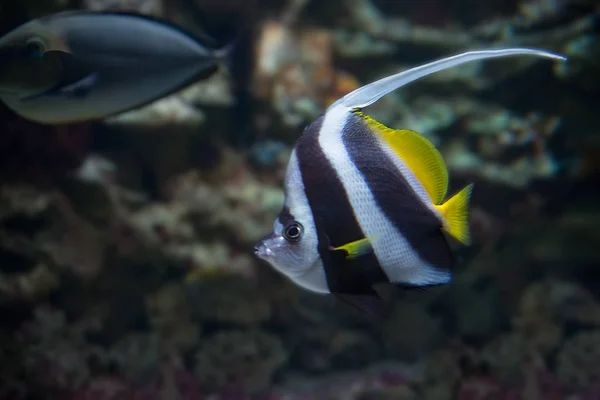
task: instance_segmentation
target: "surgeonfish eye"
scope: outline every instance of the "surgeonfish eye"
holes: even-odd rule
[[[296,242],[300,240],[302,236],[303,232],[303,227],[300,223],[296,222],[292,222],[285,227],[283,231],[283,235],[285,239],[289,242]]]
[[[38,56],[40,56],[44,54],[46,50],[46,47],[44,43],[41,38],[37,37],[33,37],[29,39],[28,39],[26,43],[26,50]]]

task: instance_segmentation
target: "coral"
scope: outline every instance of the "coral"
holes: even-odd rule
[[[250,161],[256,165],[263,168],[275,168],[279,166],[284,165],[289,158],[289,152],[287,146],[283,143],[278,141],[266,140],[268,141],[258,142],[252,146],[250,156]]]
[[[536,358],[527,367],[525,386],[521,392],[521,397],[524,399],[535,398],[541,398],[551,400],[558,400],[566,398],[567,394],[563,385],[559,381],[554,372],[550,370],[541,358]]]
[[[161,15],[163,11],[163,7],[162,0],[84,0],[83,5],[85,8],[96,11],[108,11],[112,10],[127,11],[134,11],[142,14]]]
[[[529,252],[534,261],[545,268],[568,278],[577,277],[582,269],[597,259],[596,249],[600,238],[597,231],[593,228],[600,218],[596,210],[585,210],[585,204],[571,206],[561,216],[556,218],[543,232],[543,237],[531,245]]]
[[[199,173],[191,172],[172,180],[170,187],[170,202],[165,204],[150,204],[127,216],[129,224],[149,247],[160,245],[161,251],[173,258],[185,263],[190,272],[191,279],[201,279],[204,274],[210,275],[214,272],[239,274],[250,276],[254,274],[255,262],[250,253],[236,251],[236,246],[250,246],[262,237],[272,224],[283,203],[282,189],[261,183],[251,175],[246,166],[241,166],[216,177],[218,184],[213,184],[207,179],[202,180]]]
[[[67,323],[65,316],[62,312],[45,306],[40,306],[35,309],[34,319],[24,324],[19,331],[17,346],[21,349],[22,354],[19,362],[29,382],[35,382],[37,386],[29,389],[46,391],[50,393],[62,393],[81,388],[89,381],[91,374],[88,362],[91,357],[102,357],[104,353],[101,348],[87,343],[85,335],[98,329],[98,321],[94,319],[82,319],[74,323]]]
[[[461,140],[448,141],[446,145],[453,150],[448,152],[447,162],[449,167],[460,173],[470,171],[469,175],[474,172],[487,181],[500,182],[507,185],[518,187],[525,187],[537,179],[549,179],[556,175],[558,168],[558,164],[554,158],[548,151],[547,143],[557,129],[559,122],[558,117],[543,117],[534,114],[521,118],[511,115],[504,110],[493,109],[472,105],[465,108],[470,110],[458,118],[465,118],[465,124],[470,135],[477,144],[477,149],[474,151],[460,147]],[[507,159],[505,155],[513,153],[512,157]],[[523,156],[515,156],[520,152]]]
[[[513,322],[515,326],[532,346],[545,353],[555,350],[558,346],[563,336],[563,327],[565,323],[576,323],[586,325],[598,326],[600,315],[600,306],[591,294],[584,289],[573,283],[550,279],[532,284],[524,293],[521,300],[519,313]]]
[[[294,29],[284,22],[270,20],[263,24],[257,43],[254,85],[257,98],[270,101],[282,120],[283,126],[297,128],[315,118],[330,103],[358,86],[356,81],[345,73],[334,69],[332,60],[333,52],[333,41],[331,32],[321,29]]]
[[[111,184],[115,183],[117,171],[115,164],[111,161],[97,154],[89,154],[84,160],[80,166],[75,172],[75,176],[83,182],[87,182],[101,184]]]
[[[488,368],[492,377],[505,387],[518,388],[522,387],[524,380],[524,369],[531,358],[532,351],[526,341],[522,337],[517,334],[508,334],[496,338],[482,350],[481,359]]]
[[[464,273],[456,276],[454,283],[436,302],[440,308],[440,318],[451,323],[452,332],[460,337],[477,338],[483,338],[497,334],[507,318],[503,311],[501,301],[502,289],[496,280],[487,285],[480,284],[480,280],[485,281],[489,272],[495,265],[486,259],[482,260],[476,258],[470,261],[469,268]],[[485,267],[484,271],[477,270]],[[495,310],[492,314],[489,309]]]
[[[256,330],[223,330],[204,340],[197,354],[195,372],[203,384],[213,389],[222,389],[228,387],[239,387],[252,392],[265,389],[271,382],[273,375],[282,365],[286,361],[287,355],[280,341],[276,336]]]
[[[153,328],[159,335],[165,347],[174,349],[182,353],[189,351],[196,346],[200,338],[201,326],[192,320],[191,309],[186,296],[186,289],[184,285],[173,283],[162,286],[156,293],[148,296],[146,301],[150,322]]]
[[[104,377],[97,377],[88,385],[80,390],[76,390],[71,398],[73,400],[104,400],[120,398],[133,398],[135,391],[131,384],[117,377],[109,376]]]
[[[423,308],[417,304],[403,303],[398,303],[395,308],[392,316],[383,326],[384,345],[389,356],[411,359],[416,359],[422,354],[426,353],[436,346],[441,338],[441,334],[439,321],[433,317]]]
[[[114,375],[101,375],[94,378],[90,383],[80,390],[75,391],[70,398],[73,400],[110,400],[118,398],[129,399],[140,399],[151,400],[172,399],[201,400],[205,398],[205,392],[197,380],[178,362],[174,360],[168,360],[160,364],[161,368],[160,379],[158,383],[153,382],[137,385],[133,383]],[[223,398],[221,397],[215,397],[216,400]]]
[[[584,389],[590,385],[597,383],[600,379],[600,371],[597,369],[600,364],[600,332],[596,331],[586,331],[576,334],[566,341],[557,357],[557,374],[560,381],[572,390],[580,390]]]
[[[0,119],[2,123],[2,134],[0,138],[0,176],[4,182],[11,181],[27,181],[39,183],[46,183],[51,182],[72,172],[81,164],[90,148],[92,140],[91,128],[89,124],[78,124],[59,126],[47,126],[28,121],[14,114],[2,105],[0,109]]]
[[[356,329],[347,329],[326,323],[321,326],[308,326],[300,328],[288,338],[294,345],[293,362],[298,365],[304,370],[314,373],[335,370],[358,368],[378,358],[381,352],[379,346],[373,342],[366,332]]]
[[[14,3],[10,1],[2,3],[2,12],[0,16],[0,24],[3,28],[3,32],[7,31],[6,27],[13,28],[19,24],[23,23],[29,19],[36,18],[52,13],[72,9],[78,6],[77,1],[65,0],[50,0],[48,1],[32,1]]]
[[[431,9],[418,4],[410,5],[394,5],[400,9],[386,15],[378,7],[368,0],[346,0],[345,7],[351,14],[350,28],[361,28],[356,34],[367,34],[374,43],[378,40],[404,46],[418,44],[420,48],[450,51],[455,51],[459,49],[478,47],[486,43],[501,43],[515,45],[538,47],[542,44],[556,48],[566,45],[571,40],[585,33],[593,22],[593,16],[591,12],[567,23],[552,30],[544,27],[544,23],[554,22],[560,14],[561,7],[549,7],[545,13],[531,13],[539,3],[522,9],[522,14],[507,18],[497,17],[494,20],[470,27],[462,27],[456,24],[435,23],[421,24],[411,23],[410,19],[397,17],[400,11],[404,11],[404,15],[414,12],[420,7],[425,7],[428,15],[432,16]],[[513,64],[503,71],[503,76],[508,76],[515,71],[532,63],[522,62]],[[453,11],[460,14],[465,11],[459,6],[454,7],[451,5],[444,10],[450,15]],[[361,49],[369,55],[369,41],[365,40]],[[340,42],[337,46],[342,50],[348,46],[346,42]],[[351,53],[354,57],[362,53],[354,49]],[[551,35],[544,35],[549,30]],[[583,7],[584,12],[590,10]]]
[[[38,264],[27,271],[24,271],[16,275],[12,274],[0,274],[0,304],[16,301],[35,302],[45,298],[59,287],[60,281],[56,273],[46,265],[42,264]]]
[[[133,130],[137,132],[142,132],[155,133],[167,129],[175,131],[189,132],[193,132],[201,128],[205,121],[205,117],[201,110],[197,109],[176,95],[174,95],[158,100],[143,107],[106,118],[106,124],[112,127]]]
[[[129,224],[149,247],[161,245],[158,249],[191,270],[192,275],[199,279],[205,274],[210,275],[214,272],[229,273],[251,274],[254,267],[252,260],[245,254],[237,255],[233,254],[229,246],[221,242],[206,242],[196,240],[195,231],[189,220],[189,211],[179,204],[175,204],[171,207],[156,204],[147,207],[130,216]]]
[[[24,371],[23,364],[23,356],[25,352],[22,347],[20,341],[13,333],[2,330],[0,333],[0,398],[5,399],[13,399],[18,400],[26,398],[30,393],[28,386],[31,380]]]
[[[33,301],[42,299],[56,288],[59,282],[55,271],[37,257],[38,248],[29,236],[37,231],[38,224],[45,222],[41,215],[49,206],[51,197],[44,192],[27,185],[19,186],[9,186],[5,185],[0,188],[0,256],[2,260],[2,267],[0,271],[0,304],[15,301]],[[34,222],[28,226],[24,222]]]
[[[111,348],[108,354],[108,359],[115,364],[120,375],[126,379],[137,384],[155,381],[160,372],[160,364],[164,351],[161,339],[157,334],[151,333],[131,333],[123,338]]]
[[[423,375],[423,379],[420,385],[421,390],[419,393],[420,397],[427,400],[431,399],[448,400],[452,399],[452,390],[456,385],[462,376],[460,361],[461,352],[456,349],[442,349],[429,354],[426,360]]]
[[[593,25],[586,23],[588,21],[582,20],[581,25],[586,34],[572,38],[569,42],[562,47],[563,52],[569,59],[568,65],[556,65],[555,70],[556,74],[563,79],[572,83],[583,90],[591,92],[596,91],[600,88],[593,78],[594,73],[600,68],[598,61],[598,54],[600,54],[600,46],[598,43],[598,33],[594,32]]]
[[[519,399],[519,393],[514,391],[509,390],[501,386],[498,382],[491,378],[483,376],[472,376],[460,381],[456,395],[456,400],[475,400],[498,399]]]
[[[276,385],[272,391],[276,398],[281,398],[293,400],[314,400],[377,399],[381,398],[406,399],[418,398],[412,386],[418,383],[421,370],[416,366],[393,362],[395,363],[377,363],[358,370],[320,374],[311,377],[301,376],[295,376],[289,379],[284,384]]]
[[[205,281],[189,282],[187,289],[190,301],[193,305],[195,317],[201,321],[238,324],[239,325],[256,325],[271,318],[271,308],[268,295],[262,286],[253,281],[238,277],[231,277],[223,276]]]
[[[60,216],[50,229],[42,233],[38,239],[42,242],[41,248],[49,254],[58,265],[65,266],[78,274],[83,278],[89,279],[98,274],[102,266],[107,243],[106,237],[92,224],[83,218],[74,210],[72,205],[67,198],[57,195],[54,199],[54,206]]]
[[[372,342],[372,338],[365,332],[358,330],[342,330],[337,332],[332,336],[330,344],[327,349],[327,353],[333,366],[337,369],[352,368],[356,368],[366,364],[375,360],[380,356],[380,350],[378,346]]]
[[[236,100],[232,94],[233,86],[230,75],[225,68],[220,68],[215,73],[205,80],[191,85],[179,92],[179,97],[184,101],[191,105],[196,107],[196,109],[208,106],[229,108],[234,105]]]
[[[418,398],[415,394],[413,390],[405,386],[397,388],[389,388],[369,390],[365,390],[361,393],[354,397],[357,400],[414,400]]]
[[[7,271],[0,271],[0,291],[7,300],[27,301],[43,299],[59,287],[62,274],[67,271],[85,279],[91,279],[100,271],[103,261],[107,237],[95,226],[78,213],[73,202],[61,191],[42,189],[29,184],[4,184],[0,189],[0,247]]]

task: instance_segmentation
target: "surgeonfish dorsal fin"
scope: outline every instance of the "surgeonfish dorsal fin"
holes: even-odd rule
[[[467,62],[487,59],[499,57],[504,57],[518,55],[530,55],[560,60],[567,60],[564,56],[541,50],[522,48],[510,48],[504,49],[471,51],[438,60],[386,77],[361,87],[351,92],[334,102],[327,110],[340,107],[351,110],[364,108],[374,103],[384,96],[397,89],[420,78],[460,65]]]
[[[435,206],[442,214],[444,221],[444,229],[452,236],[465,245],[470,245],[470,235],[468,215],[469,215],[469,204],[473,188],[473,184],[469,184],[443,204]]]
[[[354,111],[354,113],[363,119],[374,133],[380,136],[381,138],[407,166],[421,183],[429,195],[433,204],[436,205],[441,204],[445,198],[447,193],[449,177],[446,165],[442,156],[432,143],[424,136],[414,131],[392,129],[384,125],[363,113],[359,111]]]

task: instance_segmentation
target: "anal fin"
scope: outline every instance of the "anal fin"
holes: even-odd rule
[[[355,294],[333,293],[337,298],[350,305],[372,316],[380,318],[384,318],[388,317],[391,311],[391,304],[382,299],[375,291],[373,294]]]

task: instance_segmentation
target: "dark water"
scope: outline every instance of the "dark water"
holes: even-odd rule
[[[459,399],[600,399],[600,179],[599,7],[591,0],[543,0],[532,2],[313,0],[191,1],[127,0],[48,1],[26,0],[0,3],[0,28],[3,34],[31,19],[66,9],[125,10],[152,15],[214,38],[219,45],[239,40],[230,67],[187,89],[138,110],[103,121],[52,126],[26,121],[1,104],[0,110],[0,399]],[[471,48],[530,46],[567,55],[567,64],[520,57],[462,66],[409,85],[372,106],[368,114],[391,127],[412,129],[427,135],[441,151],[450,171],[451,192],[475,181],[471,218],[473,246],[458,249],[453,283],[436,288],[392,291],[394,310],[387,320],[376,320],[328,297],[303,291],[253,256],[252,246],[270,231],[283,202],[282,182],[291,148],[303,129],[334,100],[361,85],[394,72]]]

